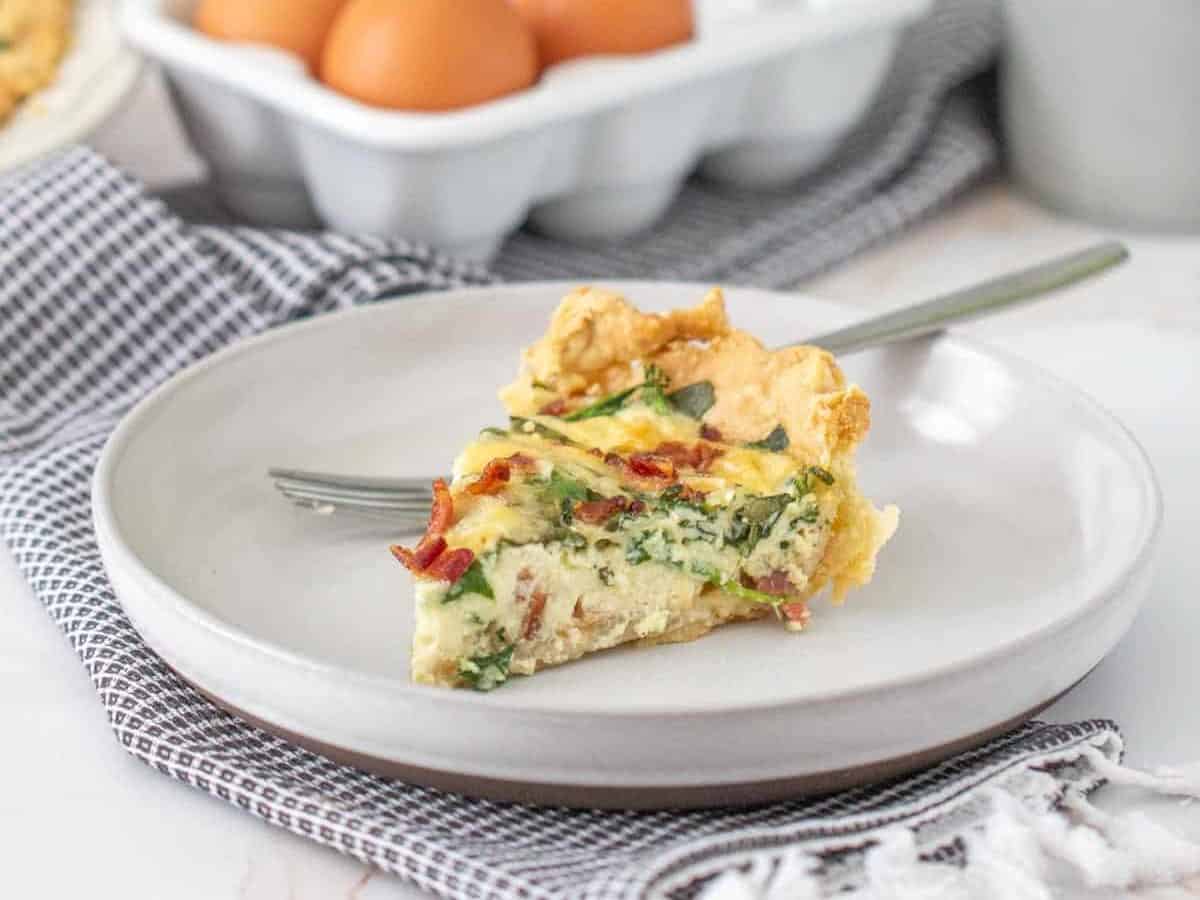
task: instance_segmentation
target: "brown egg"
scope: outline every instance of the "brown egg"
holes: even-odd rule
[[[692,0],[509,0],[529,23],[536,34],[541,64],[547,66],[566,59],[595,54],[634,54],[650,51],[689,40],[694,32]]]
[[[317,69],[322,48],[331,25],[346,0],[201,0],[194,14],[193,23],[198,30],[217,39],[261,43],[288,50],[302,57],[313,72]]]
[[[480,103],[526,88],[535,82],[538,74],[537,51],[532,33],[506,0],[351,0],[333,24],[321,62],[320,77],[334,89],[368,104],[402,110],[433,111],[454,109]]]

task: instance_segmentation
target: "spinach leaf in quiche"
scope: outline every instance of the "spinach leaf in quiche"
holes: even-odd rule
[[[562,417],[564,421],[571,422],[579,421],[597,417],[613,415],[621,409],[626,401],[639,389],[639,385],[612,394],[594,403],[571,412]]]
[[[593,499],[594,492],[581,481],[556,468],[551,471],[549,480],[546,485],[546,491],[553,499],[559,501],[563,500],[582,501]]]
[[[715,403],[715,390],[711,382],[706,380],[688,385],[667,395],[667,399],[676,410],[694,419],[700,419]]]
[[[747,447],[775,452],[783,452],[791,445],[786,431],[782,425],[777,425],[766,437],[758,441],[747,443]]]
[[[812,480],[814,478],[829,486],[835,484],[835,477],[827,470],[819,466],[810,466],[793,478],[792,491],[796,499],[801,499],[813,493],[814,487]]]
[[[739,582],[731,579],[717,583],[718,587],[725,592],[737,597],[773,606],[777,606],[784,602],[787,598],[774,595],[746,587]]]
[[[739,547],[747,555],[752,552],[761,538],[770,532],[785,509],[794,498],[788,494],[754,497],[733,513],[729,530],[726,536],[727,543]]]
[[[577,443],[560,432],[552,428],[524,417],[512,416],[510,422],[513,428],[522,433],[531,434],[566,445],[577,446]]]
[[[489,691],[501,685],[508,679],[512,656],[515,648],[515,642],[492,654],[481,655],[460,659],[458,676],[467,685],[478,691]]]
[[[674,542],[671,535],[664,530],[647,530],[634,535],[626,547],[625,554],[626,561],[632,565],[638,565],[649,560],[670,564],[674,564],[671,555],[670,545]]]
[[[614,393],[594,403],[574,411],[562,417],[564,421],[572,422],[604,416],[615,415],[634,394],[640,392],[640,399],[660,414],[666,415],[672,413],[672,407],[667,397],[666,391],[669,386],[669,380],[659,367],[652,364],[646,367],[643,383]]]
[[[452,602],[469,593],[475,593],[494,600],[494,592],[483,573],[482,567],[476,559],[459,579],[453,583],[442,599],[443,604]]]
[[[796,530],[801,523],[806,524],[814,524],[818,521],[820,514],[820,508],[816,503],[810,502],[803,507],[798,515],[792,519],[790,526],[792,531]]]
[[[666,391],[669,386],[669,379],[658,366],[652,365],[647,367],[640,395],[641,400],[661,415],[670,415],[673,411],[673,407],[669,401]]]
[[[725,579],[716,568],[702,563],[692,563],[691,572],[699,576],[709,583],[734,596],[774,606],[780,604],[785,598],[779,597],[746,587],[735,579]]]

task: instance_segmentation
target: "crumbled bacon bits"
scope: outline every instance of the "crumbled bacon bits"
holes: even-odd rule
[[[802,601],[795,601],[781,604],[779,609],[790,629],[797,630],[802,629],[804,625],[808,622],[810,615],[806,602]]]
[[[575,519],[588,524],[603,524],[616,514],[621,513],[639,514],[645,510],[645,505],[643,501],[636,499],[631,500],[624,496],[577,502],[573,509],[573,515]]]
[[[544,611],[548,596],[540,590],[535,590],[529,599],[529,606],[522,627],[522,639],[529,640],[536,636],[540,630]]]
[[[624,465],[627,473],[639,479],[664,481],[669,482],[674,481],[676,476],[675,465],[670,459],[653,453],[634,453],[629,456]]]
[[[678,495],[678,499],[686,503],[690,503],[698,505],[703,505],[707,498],[707,494],[689,485],[682,485]]]
[[[715,427],[708,424],[701,424],[700,437],[707,441],[722,442],[723,437],[720,431]]]
[[[797,591],[795,587],[791,582],[786,572],[777,569],[766,576],[755,578],[753,586],[757,590],[775,596],[786,597],[795,595]]]
[[[798,591],[785,572],[777,570],[766,576],[755,578],[753,586],[759,591],[779,597],[795,597]],[[805,600],[790,600],[779,605],[778,610],[792,630],[802,629],[809,619],[810,613]]]
[[[567,405],[564,398],[559,397],[543,406],[539,411],[540,414],[551,416],[560,417],[567,412]]]
[[[619,469],[628,479],[660,488],[677,481],[679,469],[687,468],[706,473],[715,459],[723,454],[724,450],[702,441],[690,447],[681,442],[669,441],[661,443],[653,451],[634,453],[625,458],[612,451],[603,454],[604,463]]]
[[[393,545],[390,550],[394,557],[407,567],[414,575],[453,582],[458,580],[475,559],[472,550],[461,548],[449,551],[443,534],[453,522],[453,500],[448,487],[443,479],[437,479],[433,485],[434,496],[430,518],[425,534],[414,550],[398,545]]]
[[[520,452],[508,456],[506,461],[512,466],[524,470],[530,470],[536,467],[536,460],[532,457]]]
[[[487,463],[476,481],[466,487],[466,491],[473,495],[490,495],[499,492],[510,479],[511,475],[511,467],[508,461],[500,459],[493,459]]]
[[[522,568],[517,574],[515,588],[515,598],[518,604],[527,605],[527,609],[521,627],[521,635],[522,639],[528,640],[536,636],[540,630],[547,599],[547,594],[537,586],[533,572],[527,568]]]
[[[490,495],[498,493],[510,481],[513,468],[532,470],[536,465],[536,460],[525,454],[518,452],[506,458],[490,460],[486,465],[476,481],[466,487],[466,492],[473,495]]]
[[[681,442],[671,441],[662,443],[652,451],[653,456],[663,457],[670,460],[677,468],[689,468],[702,472],[707,472],[716,458],[722,455],[724,451],[719,448],[704,442],[699,442],[689,447]]]
[[[458,548],[453,550],[448,550],[437,557],[422,573],[427,577],[452,583],[458,581],[474,561],[474,555],[471,550],[464,548]]]

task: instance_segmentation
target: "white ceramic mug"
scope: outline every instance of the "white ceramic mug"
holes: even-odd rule
[[[1159,229],[1200,230],[1200,2],[1196,0],[1005,0],[1006,42],[1001,71],[1002,112],[1012,167],[1017,179],[1050,206],[1071,214],[1112,224]]]

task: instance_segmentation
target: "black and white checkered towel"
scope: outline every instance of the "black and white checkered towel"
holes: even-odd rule
[[[1096,786],[1103,761],[1118,759],[1122,746],[1114,725],[1100,720],[1056,727],[1034,723],[922,774],[830,797],[753,809],[671,813],[621,813],[527,808],[480,801],[382,780],[289,745],[214,707],[174,675],[141,640],[112,592],[99,558],[91,518],[88,484],[102,444],[125,411],[178,369],[236,340],[288,321],[394,295],[488,281],[492,275],[395,240],[189,226],[90,151],[76,148],[0,185],[0,532],[30,584],[84,662],[119,740],[132,754],[170,775],[265,819],[451,897],[690,897],[724,871],[746,870],[760,889],[797,871],[829,888],[863,881],[865,849],[889,826],[913,837],[917,851],[932,859],[961,859],[1000,788],[1040,811]],[[596,272],[782,283],[829,263],[928,210],[992,162],[994,144],[966,108],[941,104],[947,88],[986,60],[995,31],[974,3],[946,5],[930,30],[918,33],[898,68],[909,77],[910,103],[891,90],[881,104],[874,146],[864,131],[838,170],[793,196],[749,198],[692,186],[664,230],[634,251],[611,248],[572,255],[533,236],[515,238],[498,265],[509,276]],[[692,219],[713,236],[700,263]]]

